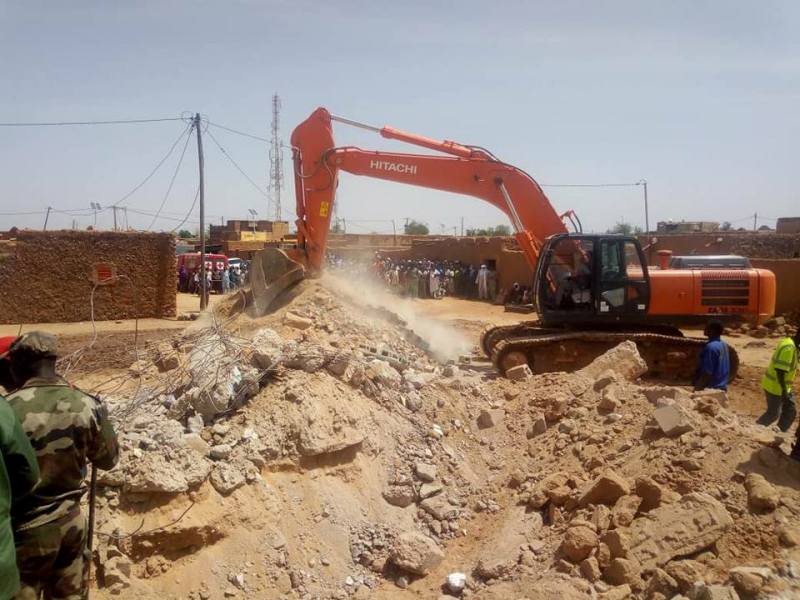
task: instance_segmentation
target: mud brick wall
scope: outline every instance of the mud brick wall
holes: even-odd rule
[[[97,286],[94,293],[94,318],[100,320],[176,316],[176,274],[175,237],[165,233],[99,232],[91,231],[20,231],[12,252],[4,256],[0,264],[0,323],[74,322],[91,320],[90,299],[94,285],[95,264],[103,263],[112,265],[117,277],[113,283]]]
[[[720,255],[733,254],[753,258],[787,259],[800,257],[800,234],[724,232],[710,233],[678,234],[652,234],[639,236],[640,242],[646,253],[649,264],[658,265],[658,250],[671,250],[674,255]]]
[[[776,314],[795,314],[800,316],[800,259],[750,259],[753,267],[768,269],[776,275]]]

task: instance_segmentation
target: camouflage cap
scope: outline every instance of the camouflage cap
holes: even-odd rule
[[[9,352],[9,356],[13,358],[17,354],[26,354],[43,358],[47,357],[54,358],[57,356],[57,339],[55,335],[41,331],[33,331],[24,334],[17,338],[11,345]]]

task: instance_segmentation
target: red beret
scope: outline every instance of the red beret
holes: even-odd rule
[[[7,355],[10,347],[15,340],[17,339],[16,336],[6,336],[4,337],[0,337],[0,359],[4,359]]]

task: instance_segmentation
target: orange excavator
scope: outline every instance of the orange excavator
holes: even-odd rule
[[[773,315],[775,304],[775,275],[763,269],[676,269],[648,267],[638,239],[630,236],[582,233],[582,224],[573,210],[558,214],[536,181],[524,171],[502,161],[484,148],[447,141],[439,141],[388,127],[377,128],[333,115],[320,107],[292,132],[298,237],[296,249],[263,253],[252,275],[263,307],[288,286],[309,274],[314,275],[322,269],[339,171],[476,197],[490,203],[508,216],[517,242],[535,273],[532,291],[539,320],[486,329],[481,338],[482,349],[502,374],[512,367],[527,363],[534,372],[580,369],[604,351],[627,339],[636,343],[653,376],[675,380],[691,380],[704,339],[685,337],[676,325],[692,321],[700,323],[713,318],[762,322]],[[334,144],[333,121],[377,132],[384,137],[435,151],[443,155],[381,152]],[[733,350],[730,358],[734,370],[739,362]]]

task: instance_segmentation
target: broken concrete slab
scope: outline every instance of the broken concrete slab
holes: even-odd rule
[[[706,548],[718,540],[733,524],[732,519],[723,505],[708,494],[698,492],[685,495],[677,503],[660,506],[634,520],[626,532],[630,543],[626,554],[638,562],[644,571],[662,566],[673,558],[692,554]]]
[[[693,430],[693,426],[684,412],[676,406],[672,405],[658,408],[653,412],[653,418],[656,424],[667,437],[676,437]]]

